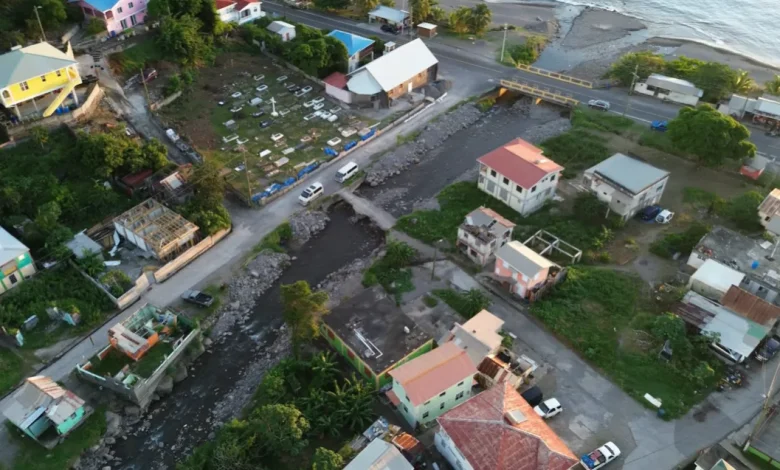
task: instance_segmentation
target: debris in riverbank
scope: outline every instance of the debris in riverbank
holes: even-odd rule
[[[298,212],[289,219],[289,224],[291,228],[293,236],[293,241],[298,244],[302,245],[309,241],[313,236],[325,229],[330,220],[327,214],[322,211],[311,211],[307,210]]]
[[[377,186],[389,178],[399,174],[413,164],[417,164],[433,150],[439,146],[448,138],[457,132],[474,124],[483,114],[478,108],[471,103],[467,103],[433,121],[426,126],[412,143],[403,144],[383,156],[370,168],[365,181],[372,186]]]

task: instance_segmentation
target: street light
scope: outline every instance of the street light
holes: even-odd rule
[[[44,29],[42,25],[40,17],[38,11],[43,6],[35,6],[34,9],[35,14],[40,28],[44,43],[45,42],[47,42]]]
[[[434,243],[434,248],[435,250],[432,265],[431,280],[433,280],[435,276],[436,261],[438,253],[438,244],[443,242],[443,239],[440,239],[435,242]]]

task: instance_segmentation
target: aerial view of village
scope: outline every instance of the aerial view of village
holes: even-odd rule
[[[618,470],[764,470],[780,468],[780,103],[780,45],[769,41],[780,16],[768,0],[701,0],[696,7],[710,12],[706,22],[678,1],[596,0],[591,7],[547,0],[530,3],[494,0],[4,0],[0,2],[0,421],[0,469],[27,470]]]

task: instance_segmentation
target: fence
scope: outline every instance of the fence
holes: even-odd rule
[[[103,292],[120,310],[125,308],[138,300],[149,286],[149,280],[146,274],[144,273],[136,279],[133,286],[119,297],[115,297],[102,283],[90,276],[85,272],[75,263],[71,259],[70,264],[74,267],[87,279]]]
[[[501,79],[500,84],[505,88],[541,98],[541,99],[565,106],[570,107],[575,107],[579,105],[579,101],[569,96],[542,89],[523,83],[505,80]]]
[[[593,88],[593,83],[589,81],[566,75],[531,66],[529,65],[519,64],[515,67],[519,69],[542,76],[573,84],[587,88]]]
[[[166,280],[204,252],[205,252],[231,232],[232,228],[228,228],[214,234],[205,238],[195,245],[191,247],[171,261],[155,271],[153,276],[156,282],[160,283]]]
[[[177,99],[182,95],[182,91],[179,91],[171,95],[151,104],[150,107],[151,110],[154,111],[158,110],[171,103]]]

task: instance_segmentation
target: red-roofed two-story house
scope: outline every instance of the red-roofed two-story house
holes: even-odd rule
[[[481,190],[505,203],[522,215],[527,215],[539,209],[547,201],[554,197],[563,167],[543,155],[543,151],[530,143],[518,138],[482,156],[477,160],[480,166],[478,185]]]
[[[435,436],[435,444],[440,453],[449,461],[453,468],[464,470],[566,470],[579,465],[578,460],[568,447],[509,383],[501,383],[455,407],[437,419],[440,427]]]

